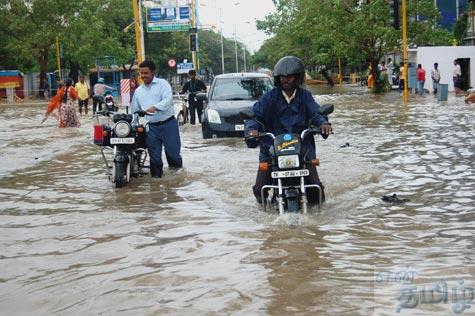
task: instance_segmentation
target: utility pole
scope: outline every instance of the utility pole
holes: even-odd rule
[[[59,40],[59,36],[56,36],[56,53],[58,69],[59,80],[62,80],[62,75],[61,62],[60,51]]]
[[[243,48],[243,56],[244,68],[244,72],[247,72],[246,61],[246,46],[244,43]]]
[[[143,32],[142,25],[142,17],[141,0],[132,0],[133,6],[134,17],[135,27],[135,35],[136,45],[137,57],[137,61],[139,64],[145,59],[144,44]]]
[[[191,8],[192,12],[191,19],[191,25],[193,29],[197,28],[196,25],[196,0],[191,0]],[[197,71],[198,73],[199,67],[198,63],[197,52],[196,51],[192,51],[192,60],[195,71]],[[197,51],[198,49],[198,32],[196,32],[196,41]]]
[[[222,70],[222,74],[226,73],[225,72],[224,59],[224,52],[223,35],[223,30],[222,21],[221,8],[219,8],[220,13],[219,17],[221,41],[221,56]]]
[[[408,86],[408,64],[407,43],[407,13],[406,0],[402,0],[402,34],[403,53],[404,73],[405,73],[404,84],[403,101],[407,103],[409,99]]]
[[[235,57],[236,61],[235,59],[236,65],[236,73],[240,72],[239,71],[238,66],[238,61],[237,44],[237,36],[236,31],[237,33],[236,23],[235,26],[234,38],[235,44]]]

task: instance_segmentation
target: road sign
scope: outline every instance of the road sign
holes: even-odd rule
[[[176,66],[176,60],[172,58],[168,60],[168,66],[172,68]]]
[[[177,74],[185,74],[189,72],[187,71],[194,69],[194,67],[193,63],[178,63],[177,66]]]

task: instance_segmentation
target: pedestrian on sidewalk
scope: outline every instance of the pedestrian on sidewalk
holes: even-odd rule
[[[417,75],[418,92],[420,96],[423,96],[424,94],[424,88],[426,73],[427,72],[423,69],[421,64],[418,64]]]
[[[440,80],[440,71],[438,68],[438,63],[434,63],[434,69],[431,70],[431,77],[433,82],[434,94],[437,94],[438,89]]]

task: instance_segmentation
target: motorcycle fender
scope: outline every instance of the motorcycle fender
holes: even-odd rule
[[[128,155],[127,154],[118,152],[115,157],[114,160],[114,162],[121,163],[128,163],[129,161]]]

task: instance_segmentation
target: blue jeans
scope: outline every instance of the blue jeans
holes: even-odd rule
[[[148,151],[150,155],[150,170],[153,177],[161,177],[163,172],[162,149],[162,145],[165,149],[165,153],[169,168],[182,168],[182,158],[180,154],[181,142],[179,133],[178,124],[175,118],[174,118],[169,121],[161,125],[155,124],[149,124],[149,130],[147,133],[146,142]]]
[[[424,95],[424,85],[425,81],[420,80],[419,79],[417,83],[418,87],[418,91],[420,96]]]

